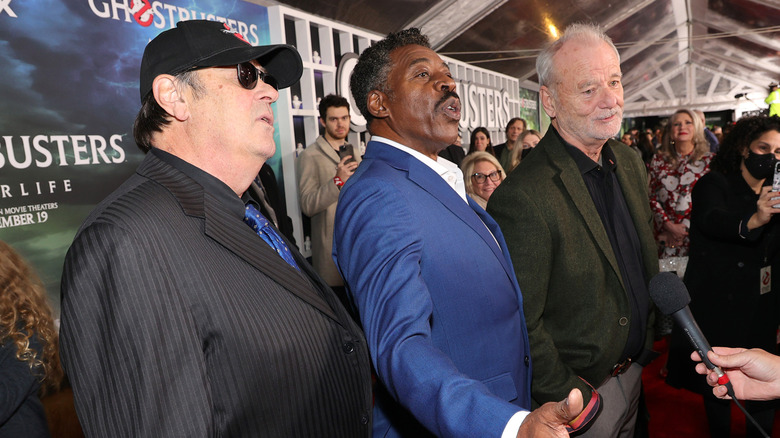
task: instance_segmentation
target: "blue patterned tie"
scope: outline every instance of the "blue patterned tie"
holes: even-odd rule
[[[248,225],[269,245],[289,264],[296,269],[300,270],[291,253],[287,246],[275,230],[270,225],[269,221],[251,204],[246,204],[245,211],[244,222]]]

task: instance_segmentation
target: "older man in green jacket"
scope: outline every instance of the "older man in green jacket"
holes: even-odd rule
[[[492,195],[487,210],[502,227],[523,296],[534,370],[532,380],[532,396],[535,404],[561,399],[572,386],[582,389],[590,414],[598,416],[584,436],[633,436],[641,384],[641,366],[651,358],[653,309],[648,295],[648,281],[658,270],[645,168],[641,160],[629,147],[612,139],[621,128],[623,100],[619,56],[608,37],[592,26],[574,25],[555,43],[541,54],[537,63],[541,85],[540,98],[553,124],[536,148]]]

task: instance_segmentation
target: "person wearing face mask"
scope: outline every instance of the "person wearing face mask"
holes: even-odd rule
[[[771,192],[775,165],[780,157],[780,117],[755,116],[741,119],[725,138],[718,153],[712,160],[710,173],[701,177],[692,192],[689,259],[684,280],[691,297],[690,309],[710,344],[732,347],[760,348],[775,354],[777,328],[780,321],[780,227],[777,217],[780,193]],[[680,329],[675,326],[670,345],[667,383],[702,394],[712,437],[728,437],[730,432],[730,401],[715,398],[705,379],[694,372],[690,358],[692,348]],[[746,402],[747,409],[765,430],[772,430],[774,408],[764,402]],[[760,436],[748,421],[747,437]]]

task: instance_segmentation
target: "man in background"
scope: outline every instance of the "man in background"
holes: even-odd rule
[[[259,212],[258,203],[246,192],[265,162],[275,152],[272,104],[278,97],[277,87],[289,87],[303,74],[300,56],[290,45],[252,47],[243,36],[219,22],[192,19],[158,35],[146,47],[141,64],[140,85],[141,107],[134,126],[134,138],[146,156],[134,174],[95,209],[80,229],[66,257],[62,285],[61,356],[74,390],[75,407],[86,436],[100,437],[266,437],[368,437],[371,429],[370,365],[364,337],[336,297],[302,257]]]
[[[650,214],[647,175],[642,160],[626,146],[614,139],[622,124],[623,93],[619,56],[610,39],[595,26],[578,24],[570,26],[559,39],[544,49],[537,59],[541,101],[553,124],[535,149],[494,192],[486,208],[503,229],[523,296],[534,365],[532,396],[536,405],[558,399],[575,386],[582,391],[588,412],[602,411],[582,437],[633,437],[641,385],[642,366],[652,358],[652,315],[647,282],[659,270]]]
[[[527,125],[525,120],[518,117],[513,117],[507,124],[505,130],[507,141],[498,145],[494,146],[494,152],[496,157],[504,169],[511,169],[511,157],[513,148],[518,138],[522,132],[526,130]]]
[[[457,138],[461,109],[455,83],[446,63],[431,49],[427,38],[414,28],[388,35],[362,53],[351,77],[351,91],[372,135],[364,160],[342,190],[336,216],[334,256],[356,307],[370,347],[377,376],[374,437],[464,437],[567,436],[564,425],[581,411],[580,392],[563,395],[564,402],[549,404],[529,414],[531,369],[521,297],[500,228],[465,192],[462,172],[452,163],[436,156]]]
[[[769,106],[768,113],[770,117],[775,115],[780,116],[780,89],[777,82],[773,82],[768,85],[769,93],[765,101]]]
[[[316,271],[339,296],[344,303],[348,302],[344,290],[344,284],[332,258],[334,220],[340,191],[342,187],[355,171],[361,159],[359,152],[355,151],[341,157],[338,150],[345,145],[350,126],[349,103],[344,97],[331,94],[323,98],[319,105],[320,123],[325,129],[324,134],[320,136],[299,155],[296,161],[297,182],[301,211],[311,219],[312,263]]]

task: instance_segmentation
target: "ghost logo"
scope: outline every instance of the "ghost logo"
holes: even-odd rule
[[[132,0],[131,5],[130,11],[133,15],[133,16],[140,25],[147,27],[152,24],[153,18],[153,12],[150,4],[148,0]]]
[[[221,31],[227,34],[231,34],[242,41],[243,41],[248,44],[251,44],[244,36],[236,31],[231,29],[226,23],[223,23],[224,27],[226,28]]]
[[[11,0],[0,0],[0,15],[3,12],[7,13],[10,17],[17,18],[17,15],[11,10],[10,5]]]

